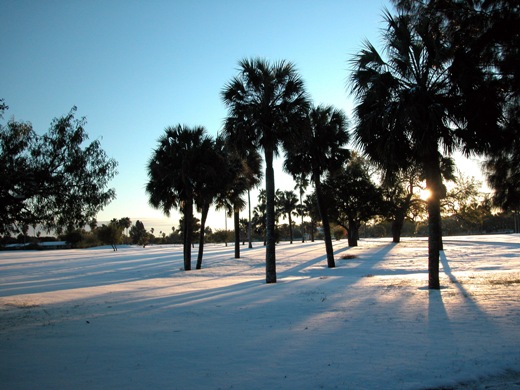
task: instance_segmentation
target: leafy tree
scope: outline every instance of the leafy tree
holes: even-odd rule
[[[420,188],[420,183],[422,182],[420,169],[415,164],[408,167],[383,178],[382,183],[383,207],[384,215],[391,223],[392,238],[394,243],[399,243],[403,226],[405,221],[409,216],[411,209],[423,201],[415,191]]]
[[[100,227],[96,229],[96,234],[99,240],[103,243],[111,246],[115,252],[117,249],[117,244],[119,244],[122,235],[123,227],[116,222],[118,221],[111,221],[108,226],[104,224]]]
[[[184,267],[186,271],[191,270],[191,246],[193,226],[193,210],[198,188],[202,188],[208,179],[208,171],[214,169],[212,154],[214,141],[206,134],[206,130],[202,127],[189,128],[180,124],[175,127],[168,127],[158,141],[158,145],[148,163],[148,172],[149,180],[146,186],[146,191],[149,195],[149,202],[152,207],[162,210],[165,215],[169,216],[172,208],[180,208],[183,215],[184,261]]]
[[[308,101],[304,88],[303,82],[297,73],[293,64],[283,61],[273,64],[261,59],[241,60],[239,74],[227,84],[222,92],[223,100],[229,110],[225,131],[234,144],[239,147],[260,149],[264,150],[266,194],[266,283],[276,283],[275,224],[275,213],[274,209],[275,187],[273,164],[273,159],[278,153],[280,145],[286,147],[289,142],[295,139],[308,106]]]
[[[444,213],[457,224],[455,233],[459,233],[463,232],[467,233],[482,232],[484,228],[485,221],[492,216],[492,205],[490,199],[480,193],[481,183],[473,177],[469,178],[460,172],[454,180],[455,186],[447,192],[447,196],[442,203]]]
[[[287,153],[284,168],[295,177],[301,175],[310,176],[315,188],[317,204],[323,227],[327,257],[328,267],[335,267],[330,225],[322,189],[321,176],[340,167],[343,162],[348,159],[350,152],[344,147],[350,139],[346,130],[347,120],[343,112],[330,106],[317,106],[309,111],[307,121],[299,141],[292,144]]]
[[[76,106],[67,115],[53,120],[47,133],[39,135],[34,131],[31,124],[11,120],[5,125],[0,125],[0,233],[7,233],[16,230],[15,225],[42,225],[49,230],[53,229],[60,233],[65,229],[72,230],[76,227],[82,227],[115,197],[115,191],[107,188],[108,183],[116,174],[116,161],[107,157],[98,140],[82,146],[89,139],[85,130],[86,118],[75,119]]]
[[[360,157],[354,156],[344,168],[328,175],[326,182],[324,183],[325,191],[330,202],[331,208],[330,212],[334,217],[337,223],[346,229],[348,234],[348,242],[349,246],[357,246],[359,237],[359,229],[362,223],[368,221],[381,212],[382,199],[381,192],[373,183],[366,168],[366,161]]]
[[[135,225],[130,228],[130,232],[129,232],[131,239],[134,244],[142,245],[144,249],[144,247],[148,244],[149,239],[148,234],[145,228],[143,223],[139,220],[135,221]]]
[[[128,230],[132,225],[131,219],[129,217],[125,217],[118,220],[119,227],[120,226],[125,230],[128,232]]]
[[[484,166],[487,174],[487,182],[494,191],[493,202],[495,206],[499,207],[503,210],[516,211],[520,211],[520,104],[509,108],[504,118],[504,126],[508,131],[504,130],[501,141],[501,147],[499,147],[489,154]]]
[[[88,225],[91,231],[94,231],[97,227],[98,226],[98,222],[96,218],[92,218],[88,223]]]

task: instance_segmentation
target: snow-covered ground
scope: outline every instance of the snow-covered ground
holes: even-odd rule
[[[277,245],[278,284],[265,284],[264,246],[242,250],[242,259],[233,259],[233,246],[206,246],[203,270],[181,271],[182,255],[180,246],[122,247],[117,253],[108,248],[81,250],[0,252],[0,388],[7,389],[332,389],[520,388],[520,235],[514,235],[445,237],[440,291],[427,290],[427,242],[423,239],[406,239],[396,246],[387,239],[362,239],[358,248],[348,248],[346,241],[334,241],[337,268],[326,269],[323,241]],[[354,255],[352,259],[342,260],[341,255]]]

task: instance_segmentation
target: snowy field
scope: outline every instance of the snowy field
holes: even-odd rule
[[[180,246],[122,247],[117,253],[108,248],[80,250],[0,252],[0,389],[444,389],[520,389],[520,235],[445,237],[440,291],[427,290],[427,242],[423,239],[406,239],[396,246],[387,239],[362,239],[358,248],[348,248],[346,241],[334,241],[337,268],[327,269],[323,241],[277,245],[278,284],[265,284],[264,246],[241,250],[242,259],[233,259],[233,246],[207,246],[202,271],[181,272],[182,254]],[[339,259],[344,255],[356,256],[347,260]]]

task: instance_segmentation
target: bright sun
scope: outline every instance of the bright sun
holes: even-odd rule
[[[428,189],[422,189],[419,194],[420,198],[423,200],[428,200],[431,195],[431,191]]]

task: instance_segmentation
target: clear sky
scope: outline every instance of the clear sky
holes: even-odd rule
[[[0,0],[0,96],[10,108],[3,118],[31,122],[38,133],[46,132],[53,118],[66,114],[74,105],[78,107],[77,117],[87,117],[86,129],[91,140],[100,139],[102,148],[119,163],[118,174],[111,184],[116,190],[118,197],[97,216],[99,221],[125,217],[144,220],[145,227],[170,232],[172,226],[178,226],[178,213],[167,220],[160,211],[150,208],[144,188],[147,181],[146,164],[166,127],[178,124],[202,125],[214,136],[220,130],[227,111],[219,95],[226,83],[237,73],[238,61],[244,58],[261,57],[274,61],[284,59],[295,63],[315,104],[332,104],[350,114],[354,103],[348,93],[349,61],[367,39],[379,47],[383,8],[392,8],[388,1],[378,0],[172,0],[168,1],[100,0],[37,1],[33,0]],[[208,223],[216,229],[224,226],[223,212],[210,211]],[[276,187],[291,190],[294,185],[279,170],[276,174]]]

